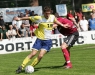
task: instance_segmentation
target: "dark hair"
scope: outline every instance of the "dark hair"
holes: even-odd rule
[[[47,6],[45,6],[43,10],[43,12],[45,12],[50,11],[51,13],[51,8]]]

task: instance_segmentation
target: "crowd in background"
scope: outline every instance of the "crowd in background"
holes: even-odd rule
[[[5,23],[3,19],[3,16],[0,16],[0,39],[2,42],[2,39],[9,39],[10,41],[11,38],[15,38],[28,37],[33,37],[34,35],[34,33],[33,33],[38,26],[39,25],[35,23],[30,21],[31,20],[26,20],[16,21],[15,18],[20,17],[26,17],[31,16],[35,16],[38,14],[34,14],[34,11],[28,11],[26,8],[25,13],[21,13],[17,16],[14,16],[11,24],[7,25],[5,25]]]
[[[11,24],[9,25],[5,25],[5,23],[3,19],[3,16],[0,16],[0,39],[2,42],[2,39],[9,39],[10,40],[12,38],[16,38],[27,37],[31,37],[35,36],[34,33],[34,31],[38,28],[38,24],[30,21],[31,20],[26,20],[16,21],[15,18],[18,17],[24,17],[31,16],[35,16],[39,15],[34,13],[36,12],[32,11],[28,11],[27,9],[25,9],[25,13],[21,13],[17,16],[14,16]],[[66,17],[64,18],[67,18],[73,22],[76,26],[79,32],[80,31],[84,31],[95,30],[95,10],[94,8],[90,14],[89,13],[90,17],[88,20],[87,20],[85,15],[83,14],[81,10],[77,10],[73,13],[75,14],[72,14],[72,10],[69,10]],[[52,34],[59,34],[58,30],[57,29],[56,27],[52,32],[54,33]],[[58,13],[53,14],[57,17],[56,15],[58,15]]]
[[[81,10],[78,10],[74,12],[74,15],[72,15],[72,10],[69,11],[67,15],[67,18],[71,20],[73,19],[71,18],[74,18],[77,24],[78,31],[84,31],[95,30],[95,9],[92,9],[92,12],[88,15],[90,15],[90,18],[87,20],[85,15],[83,14]]]

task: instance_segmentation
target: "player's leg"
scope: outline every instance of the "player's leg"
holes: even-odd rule
[[[70,50],[71,46],[68,46],[67,49],[70,57]]]
[[[16,73],[21,73],[23,69],[30,60],[31,59],[36,55],[38,51],[41,47],[40,40],[38,39],[36,39],[35,43],[34,43],[32,51],[23,61],[20,67],[18,67],[18,70],[17,68]]]
[[[72,47],[67,47],[68,53],[70,58],[70,48]],[[67,65],[67,62],[66,62],[62,65],[65,66]],[[65,59],[65,56],[64,57]]]
[[[38,51],[33,49],[29,55],[24,59],[21,65],[21,67],[20,65],[16,71],[17,74],[21,73],[24,68],[26,65],[30,60],[31,59],[35,56]]]
[[[64,58],[65,58],[65,64],[62,66],[66,66],[68,62],[69,64],[70,62],[70,58],[69,53],[67,49],[68,45],[64,42],[61,46]]]
[[[49,52],[52,45],[52,40],[42,40],[42,45],[41,50],[37,58],[35,58],[31,65],[33,66],[37,65],[46,53]]]
[[[37,58],[34,59],[31,65],[33,66],[33,67],[37,65],[43,57],[47,52],[47,51],[42,49],[41,51],[40,49],[40,52]]]
[[[67,36],[67,37],[64,41],[64,42],[61,46],[64,58],[65,58],[65,64],[62,66],[65,66],[70,65],[68,66],[72,67],[70,59],[70,51],[68,50],[69,46],[71,43],[71,36]]]
[[[72,68],[72,65],[70,59],[70,49],[69,51],[70,47],[72,47],[77,40],[78,39],[78,35],[71,35],[67,37],[67,38],[62,45],[62,51],[66,61],[67,65],[66,64],[65,68]]]
[[[23,67],[23,69],[26,65],[30,60],[31,59],[37,54],[38,50],[33,49],[31,53],[24,59],[21,65]]]

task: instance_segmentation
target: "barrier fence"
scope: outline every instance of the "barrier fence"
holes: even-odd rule
[[[36,37],[30,38],[32,37],[27,37],[23,38],[17,38],[9,40],[8,39],[4,39],[1,41],[0,42],[0,54],[14,53],[19,52],[26,51],[30,51],[36,39]],[[95,44],[95,31],[87,31],[85,32],[79,32],[79,36],[78,41],[76,41],[75,45],[91,44]],[[52,40],[52,48],[56,48],[60,47],[60,45],[65,41],[63,40],[67,37],[60,34],[54,34],[50,36],[49,36]]]

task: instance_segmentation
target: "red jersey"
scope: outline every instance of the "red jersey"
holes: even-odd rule
[[[35,31],[36,28],[37,30],[38,26],[30,26],[30,31],[34,31],[33,32]]]
[[[72,14],[70,13],[68,13],[67,16],[67,18],[72,17],[70,18],[74,18]]]
[[[81,12],[79,13],[77,13],[77,15],[79,18],[79,20],[82,20],[82,16],[83,16]]]
[[[38,27],[39,26],[35,26],[31,25],[30,27],[30,31],[32,31],[33,35],[32,33],[33,37],[35,35],[34,32]]]
[[[76,27],[73,23],[73,22],[65,18],[60,17],[56,19],[64,25],[65,24],[67,24],[71,27],[67,28],[64,28],[60,26],[58,26],[58,29],[60,33],[66,36],[72,34],[76,32],[78,32]]]

